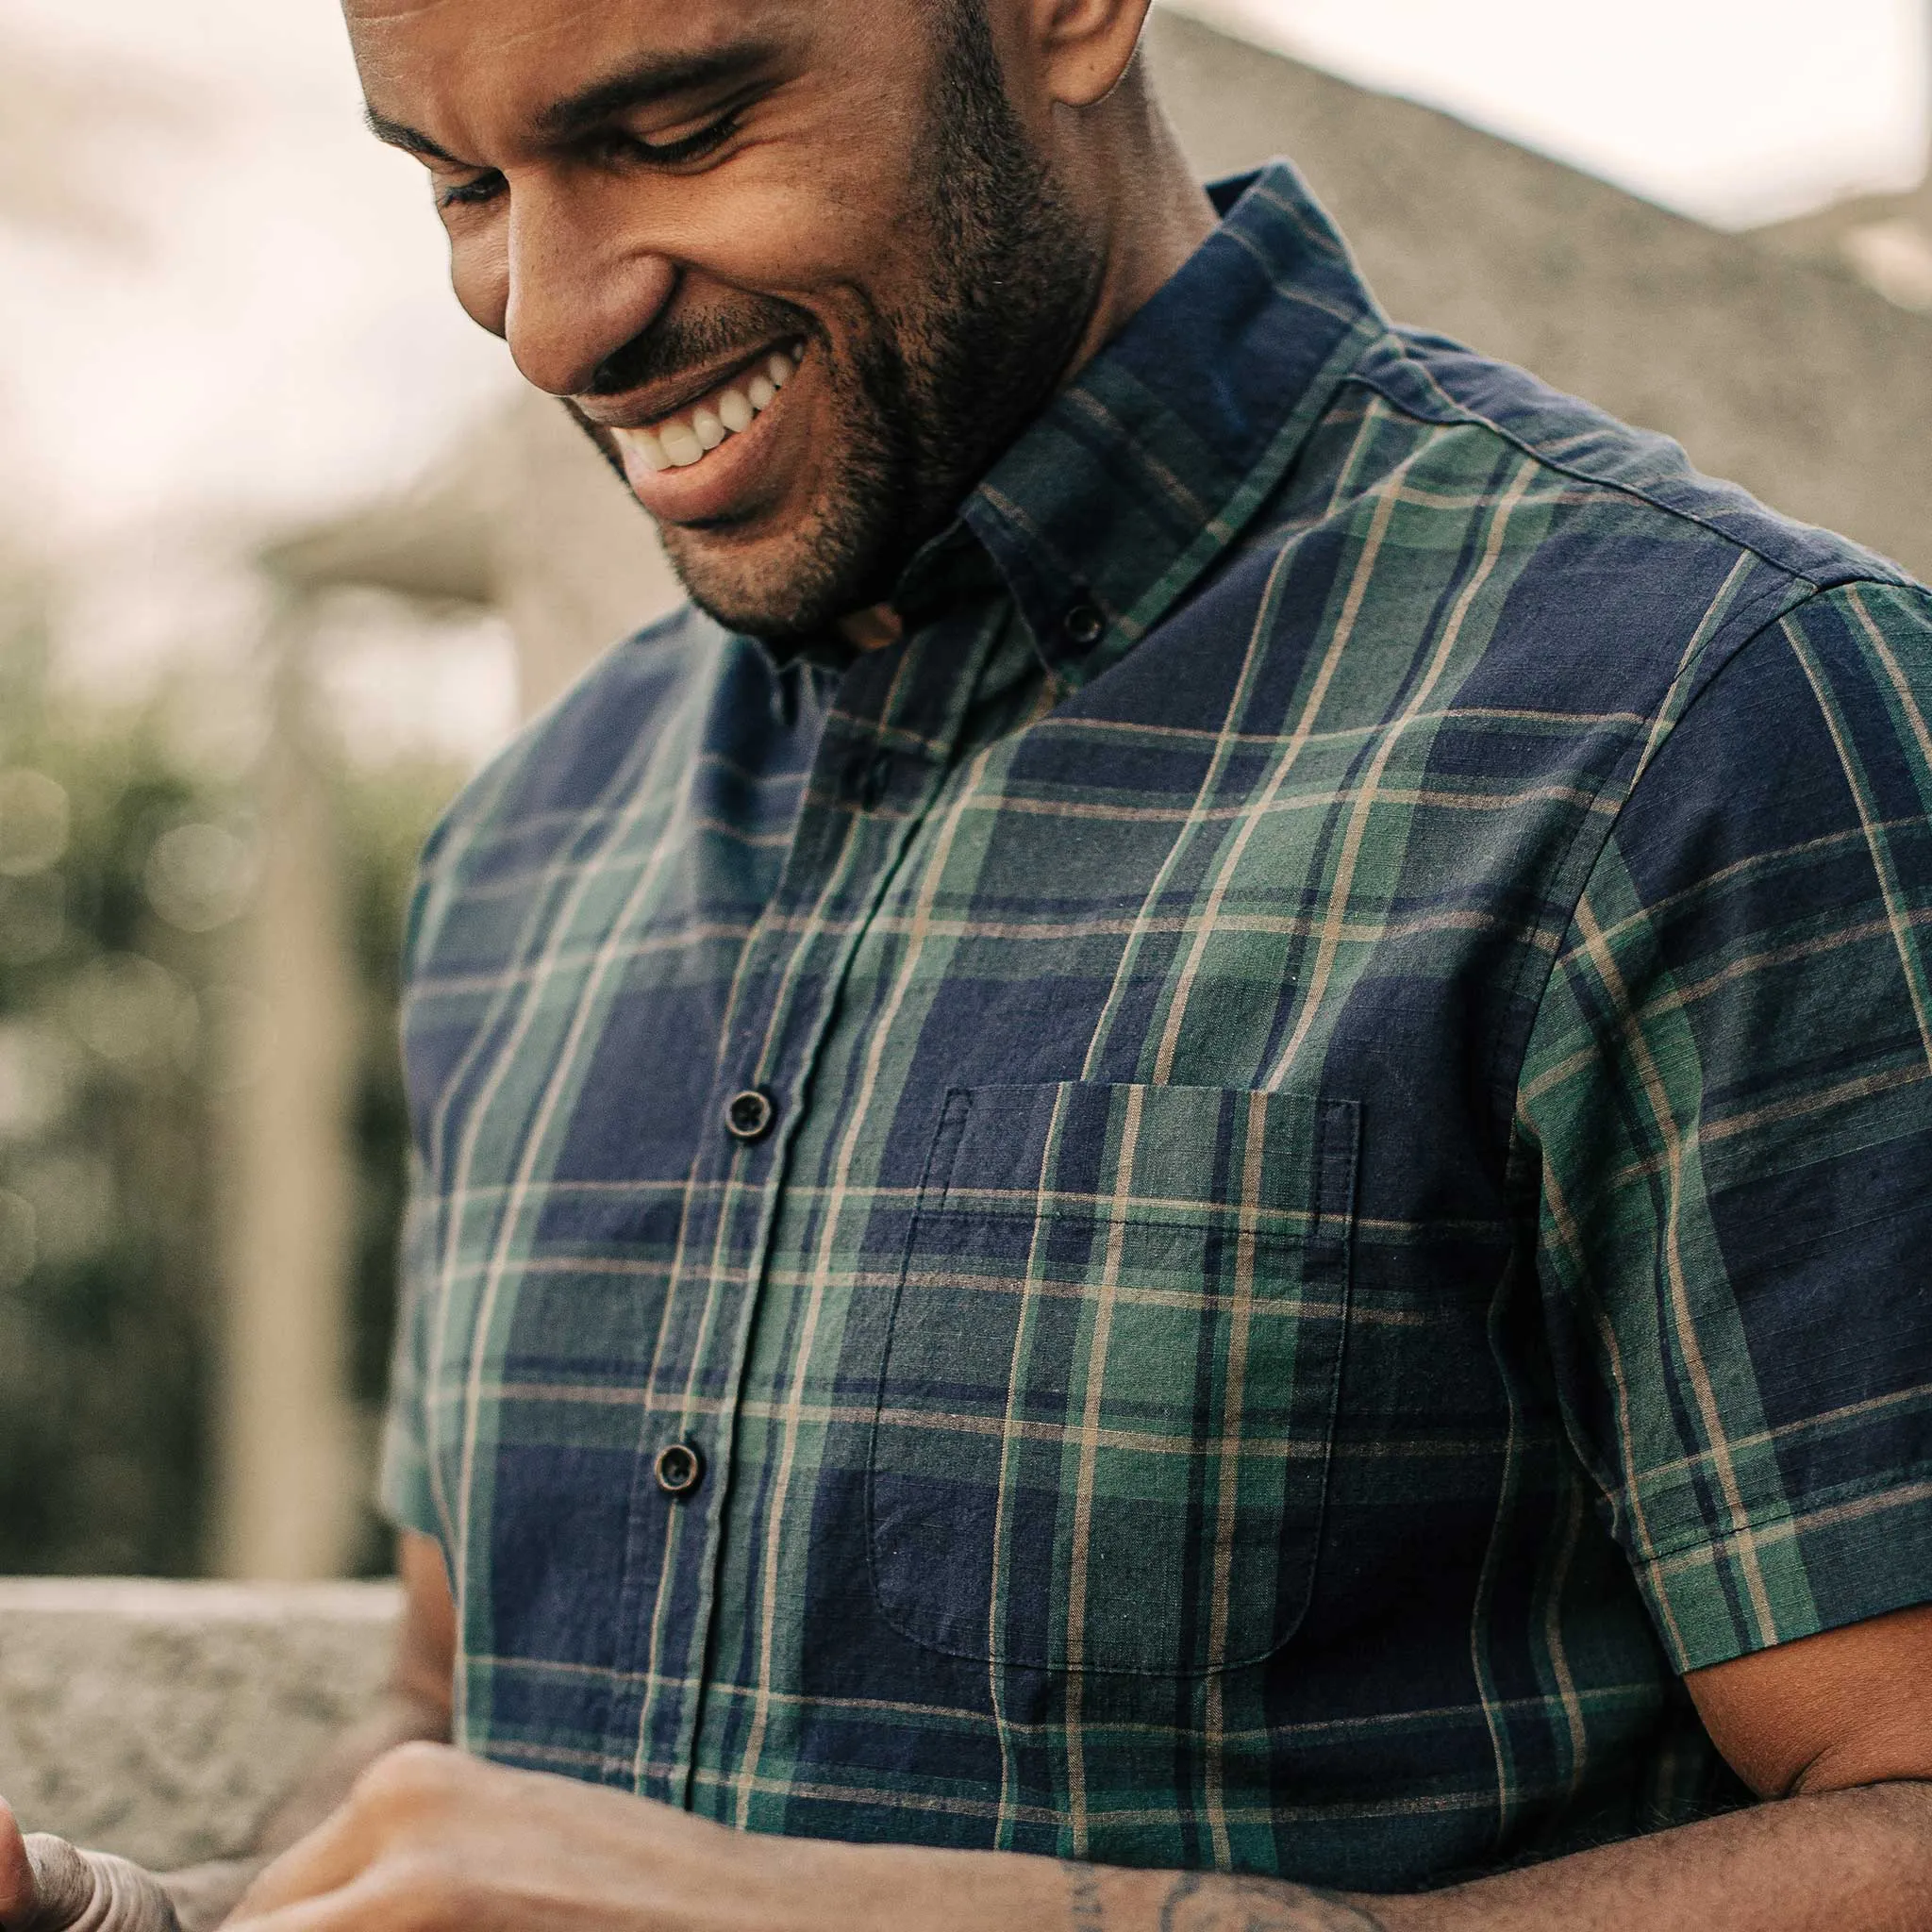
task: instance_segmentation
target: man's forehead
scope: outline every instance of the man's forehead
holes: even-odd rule
[[[380,118],[413,118],[430,110],[468,111],[489,101],[491,110],[533,121],[551,104],[606,75],[656,58],[687,63],[719,49],[770,37],[792,9],[763,0],[344,0],[344,16],[371,109]]]
[[[713,20],[721,31],[776,10],[763,0],[341,0],[352,36],[401,40],[415,37],[441,39],[526,37],[537,39],[622,31],[644,38],[675,28],[681,22],[698,25]]]

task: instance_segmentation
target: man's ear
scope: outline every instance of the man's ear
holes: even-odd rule
[[[1055,103],[1077,108],[1091,106],[1105,98],[1119,83],[1131,62],[1151,0],[1023,0],[1041,72]]]

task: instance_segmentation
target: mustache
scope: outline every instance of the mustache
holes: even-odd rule
[[[622,395],[652,383],[668,380],[777,337],[814,337],[818,332],[808,312],[775,298],[760,297],[707,315],[660,319],[616,349],[596,367],[586,394],[596,398]]]

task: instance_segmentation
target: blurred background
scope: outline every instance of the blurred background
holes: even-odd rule
[[[307,1578],[382,1570],[388,1554],[367,1503],[388,1343],[406,1136],[394,1051],[395,955],[414,849],[452,790],[610,641],[675,596],[647,524],[550,405],[521,391],[500,348],[463,322],[443,284],[439,233],[415,165],[371,142],[331,0],[0,0],[0,1571]],[[1491,0],[1191,0],[1156,17],[1149,47],[1171,107],[1204,174],[1290,154],[1341,221],[1391,311],[1472,341],[1685,442],[1701,465],[1932,574],[1932,0],[1627,0],[1613,8]]]

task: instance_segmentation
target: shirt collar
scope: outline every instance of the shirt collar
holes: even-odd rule
[[[1049,673],[1075,686],[1137,642],[1247,525],[1285,473],[1339,385],[1388,326],[1336,231],[1291,164],[1279,161],[1209,190],[1224,219],[1201,247],[1025,430],[961,507],[960,521],[914,558],[900,585],[898,606],[914,622],[959,580],[961,525],[979,541],[1009,591]]]

